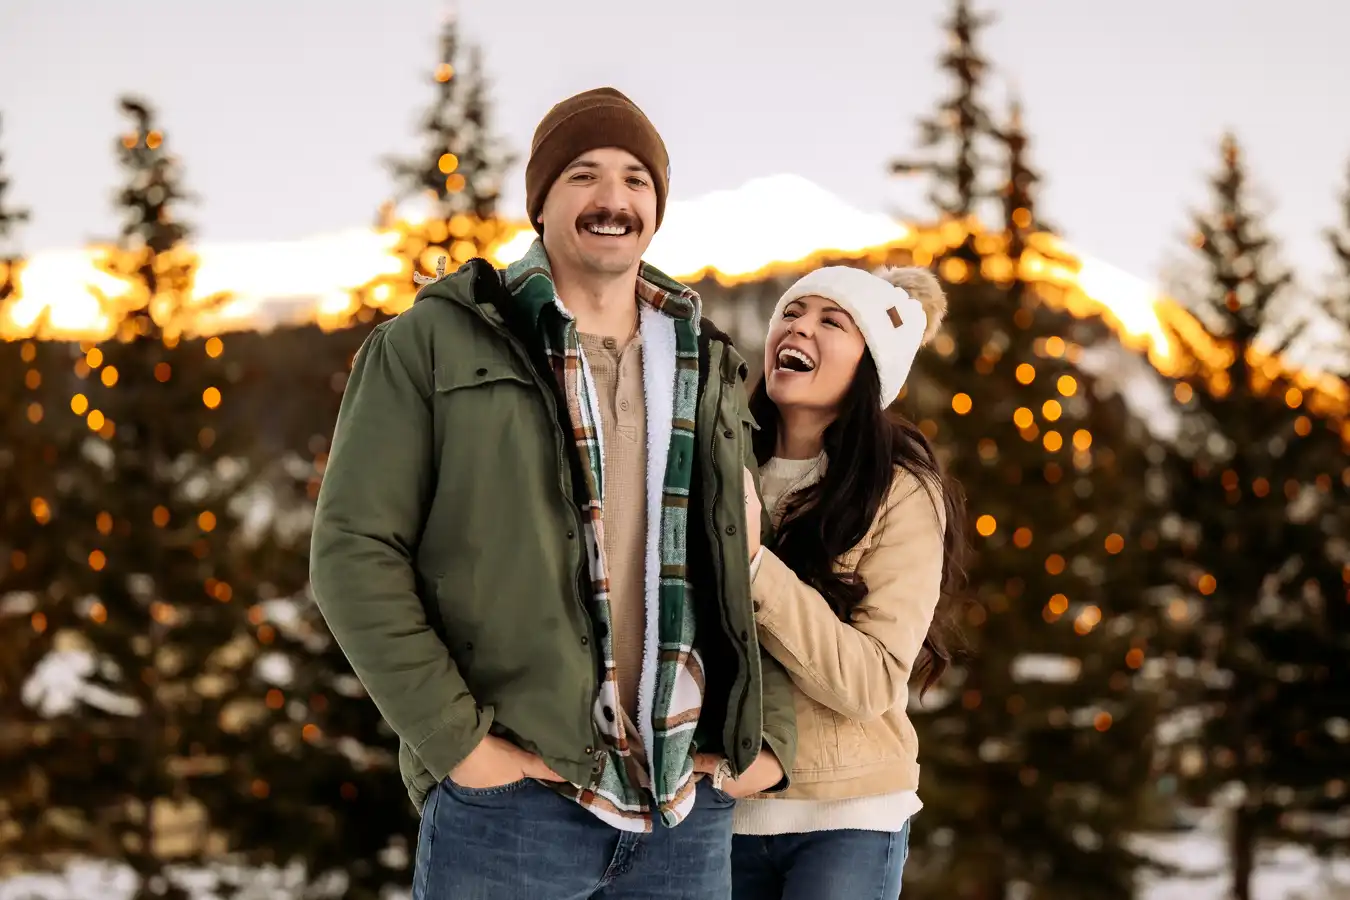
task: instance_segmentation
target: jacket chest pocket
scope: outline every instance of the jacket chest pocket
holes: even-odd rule
[[[512,384],[528,388],[534,387],[533,379],[526,373],[521,372],[519,366],[509,361],[496,357],[473,358],[463,357],[442,364],[435,369],[434,376],[436,393],[443,394],[477,388],[489,389]]]
[[[466,552],[500,527],[538,527],[546,511],[558,512],[557,502],[563,495],[566,474],[558,453],[558,427],[532,373],[508,359],[471,356],[442,364],[434,372],[434,395],[429,399],[433,420],[432,452],[437,464],[432,515],[428,522],[460,533],[457,541]],[[463,556],[446,548],[431,548],[434,555]]]
[[[498,444],[519,433],[519,428],[531,426],[535,428],[549,425],[535,382],[528,372],[506,360],[490,357],[476,359],[468,357],[441,364],[434,372],[435,393],[431,399],[437,444],[443,449],[450,443],[465,443],[495,450]]]

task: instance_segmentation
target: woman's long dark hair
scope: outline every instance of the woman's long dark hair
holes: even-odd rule
[[[951,663],[960,606],[957,593],[964,579],[965,517],[964,500],[959,486],[944,474],[930,442],[914,424],[881,408],[879,376],[870,352],[865,351],[835,421],[824,431],[824,448],[828,463],[821,480],[788,498],[786,514],[774,540],[774,551],[803,582],[819,591],[842,621],[850,622],[869,589],[857,573],[836,573],[834,560],[854,547],[865,537],[892,485],[895,465],[903,468],[921,483],[935,507],[940,502],[945,519],[941,595],[914,670],[925,674],[920,696],[939,680]],[[750,409],[761,429],[754,436],[754,453],[761,466],[773,456],[781,417],[762,378],[750,397]]]

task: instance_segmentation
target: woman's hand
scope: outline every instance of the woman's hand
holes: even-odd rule
[[[756,758],[740,778],[727,777],[723,780],[720,790],[732,797],[737,799],[761,793],[779,783],[785,774],[784,770],[774,754],[767,747],[762,749]],[[710,779],[724,758],[711,754],[696,754],[694,771],[706,774]]]
[[[744,489],[746,513],[746,525],[747,545],[749,558],[753,560],[761,546],[762,505],[754,484],[754,477],[748,468],[744,468]]]

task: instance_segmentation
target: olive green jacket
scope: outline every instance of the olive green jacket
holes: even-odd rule
[[[310,565],[313,593],[325,620],[364,686],[400,740],[400,769],[418,809],[429,793],[489,732],[537,754],[565,779],[585,785],[603,751],[592,717],[600,664],[586,603],[585,541],[572,487],[578,461],[560,395],[535,339],[509,324],[497,307],[505,292],[497,269],[478,259],[424,288],[410,310],[376,327],[357,355],[344,396],[315,514]],[[757,644],[744,530],[743,465],[754,469],[745,385],[747,366],[726,337],[705,319],[700,324],[700,372],[687,552],[707,686],[695,743],[700,752],[725,754],[739,775],[767,742],[787,772],[792,770],[796,738],[793,694],[786,673]]]

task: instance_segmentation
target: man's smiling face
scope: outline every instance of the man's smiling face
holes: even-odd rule
[[[579,270],[603,276],[617,276],[636,269],[651,240],[656,219],[657,197],[652,178],[644,165],[629,152],[616,148],[599,148],[581,155],[566,167],[550,189],[539,216],[543,229],[543,243],[551,261],[565,261]]]

